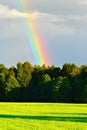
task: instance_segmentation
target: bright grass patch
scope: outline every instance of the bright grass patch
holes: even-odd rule
[[[87,104],[67,104],[49,103],[0,103],[0,130],[87,130]]]

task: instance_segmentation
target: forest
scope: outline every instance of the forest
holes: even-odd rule
[[[72,63],[66,63],[61,67],[63,68],[57,67],[53,66],[55,65],[50,66],[46,66],[45,64],[41,66],[37,65],[32,66],[32,64],[27,61],[23,63],[19,62],[18,62],[16,67],[12,66],[9,68],[6,67],[2,64],[0,64],[0,101],[3,102],[48,102],[75,103],[87,103],[87,67],[86,65],[82,65],[79,67]]]

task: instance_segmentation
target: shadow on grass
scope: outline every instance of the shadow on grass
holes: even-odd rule
[[[53,114],[52,112],[48,113],[47,114],[52,114],[55,115],[56,114],[56,115],[76,115],[79,116],[80,114],[81,116],[87,115],[87,113],[56,113],[55,111]],[[45,114],[46,114],[46,113]]]
[[[77,122],[83,122],[87,123],[87,117],[78,117],[80,116],[76,117],[70,116],[71,117],[63,116],[33,116],[19,115],[12,115],[0,114],[0,118],[5,118],[14,119],[19,118],[17,119],[22,119],[35,120],[42,120],[55,121],[64,121]]]

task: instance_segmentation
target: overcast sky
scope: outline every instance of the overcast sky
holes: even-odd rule
[[[52,0],[54,1],[46,0],[0,0],[0,63],[5,64],[5,66],[9,67],[13,65],[16,65],[18,61],[24,62],[28,60],[29,61],[34,65],[35,64],[34,57],[28,43],[27,37],[25,31],[24,18],[27,17],[27,13],[29,17],[33,22],[34,22],[37,27],[37,29],[40,34],[43,38],[45,42],[45,46],[50,62],[51,66],[53,64],[56,66],[60,66],[60,67],[65,63],[74,63],[79,66],[83,64],[87,64],[87,12],[87,0]],[[26,10],[22,10],[21,5],[18,3],[23,2],[26,7]]]

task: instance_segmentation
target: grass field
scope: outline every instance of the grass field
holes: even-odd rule
[[[0,130],[87,130],[87,104],[67,104],[49,103],[0,103]]]

